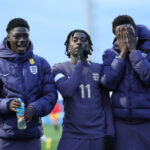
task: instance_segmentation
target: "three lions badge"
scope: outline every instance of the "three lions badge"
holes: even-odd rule
[[[29,60],[30,64],[32,64],[32,66],[30,66],[30,72],[35,75],[36,73],[37,75],[38,70],[36,65],[33,65],[35,63],[33,59],[34,58],[30,58]]]

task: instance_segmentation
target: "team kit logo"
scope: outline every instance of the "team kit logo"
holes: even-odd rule
[[[99,73],[92,73],[93,79],[95,81],[99,81]]]
[[[30,72],[33,74],[37,74],[38,70],[36,65],[33,65],[34,64],[36,63],[34,62],[33,58],[30,58],[29,60],[30,64],[32,64],[32,66],[30,66]]]
[[[38,71],[37,66],[30,66],[30,72],[33,74],[37,74]]]

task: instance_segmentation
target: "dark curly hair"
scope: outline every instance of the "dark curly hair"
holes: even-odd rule
[[[7,33],[11,32],[9,31],[16,27],[26,27],[29,31],[30,29],[30,28],[26,20],[25,20],[21,18],[15,18],[11,20],[10,20],[8,24],[6,29]]]
[[[114,19],[112,23],[112,29],[114,34],[115,34],[115,30],[117,26],[124,24],[129,24],[133,25],[133,26],[136,31],[136,25],[132,17],[127,15],[120,15]]]
[[[65,55],[66,54],[70,59],[70,52],[68,47],[69,45],[70,40],[69,42],[71,36],[72,36],[77,32],[81,32],[85,34],[89,43],[89,54],[90,56],[93,50],[92,46],[93,44],[91,40],[90,35],[85,31],[80,29],[76,29],[76,30],[71,31],[68,35],[66,40],[64,44],[66,47]]]

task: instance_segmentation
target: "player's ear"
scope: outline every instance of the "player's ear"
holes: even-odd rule
[[[10,37],[8,33],[7,38],[7,40],[10,41]]]
[[[90,46],[89,43],[86,47],[87,52],[90,53]]]
[[[70,51],[72,48],[71,41],[72,43],[72,36],[71,36],[68,42],[68,50]]]
[[[139,37],[136,37],[136,47],[138,44]]]
[[[70,43],[69,41],[68,45],[68,49],[69,51],[73,49],[73,47]]]
[[[69,41],[68,46],[68,50],[70,50],[71,46]]]

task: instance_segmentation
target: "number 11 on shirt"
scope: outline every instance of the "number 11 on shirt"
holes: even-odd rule
[[[81,92],[81,96],[83,100],[85,97],[85,89],[86,89],[88,93],[88,97],[90,100],[91,96],[90,84],[85,85],[81,84],[80,86]]]

